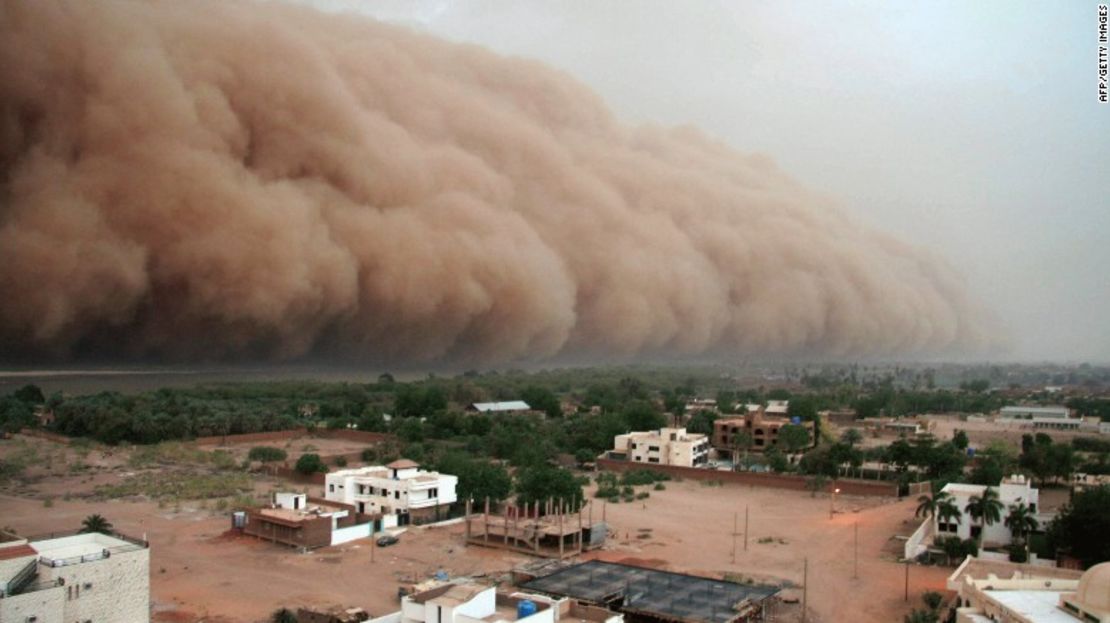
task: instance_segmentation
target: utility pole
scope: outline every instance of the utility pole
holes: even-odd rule
[[[744,549],[746,551],[748,551],[749,527],[749,508],[746,504],[745,511]]]
[[[807,619],[807,607],[808,579],[808,558],[804,558],[803,575],[803,586],[802,609],[802,623],[806,623]]]
[[[858,520],[854,525],[854,566],[853,579],[858,579]]]
[[[732,541],[731,560],[732,564],[736,564],[736,541],[737,531],[738,513],[734,512],[734,524],[732,534]]]
[[[905,588],[904,601],[907,602],[909,601],[908,584],[909,586],[909,558],[905,562]]]

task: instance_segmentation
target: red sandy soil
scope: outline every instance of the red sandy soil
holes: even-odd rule
[[[397,587],[425,579],[442,568],[452,576],[482,574],[494,580],[528,558],[491,549],[464,546],[461,526],[409,530],[398,545],[373,550],[367,540],[305,554],[251,538],[228,534],[230,517],[200,509],[200,502],[183,502],[179,513],[151,502],[67,500],[56,497],[48,508],[41,497],[86,490],[93,484],[84,475],[55,474],[37,481],[38,500],[13,484],[0,495],[0,523],[25,534],[75,529],[89,513],[102,513],[120,531],[150,540],[152,596],[156,621],[238,623],[264,621],[278,606],[327,605],[361,606],[377,616],[398,609]],[[693,482],[670,483],[663,492],[649,489],[651,498],[626,504],[593,504],[593,519],[606,518],[615,534],[606,548],[592,556],[707,575],[733,574],[757,581],[802,583],[803,560],[808,558],[808,603],[811,622],[887,622],[900,620],[928,589],[942,591],[950,568],[910,566],[910,603],[903,602],[904,567],[893,558],[902,544],[892,536],[912,531],[915,502],[838,496],[834,518],[829,518],[829,496],[735,485],[713,487]],[[120,478],[127,468],[112,455],[94,480]],[[859,578],[853,578],[853,533],[859,524]],[[788,608],[776,610],[776,621],[796,619],[798,613]],[[744,550],[744,508],[750,512],[750,536]],[[284,486],[270,479],[260,479],[256,490]],[[736,560],[732,562],[734,513],[737,521]]]

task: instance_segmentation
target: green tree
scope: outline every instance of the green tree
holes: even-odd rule
[[[951,495],[943,491],[939,491],[931,495],[923,495],[918,498],[919,503],[915,512],[915,517],[921,517],[926,518],[934,516],[938,513],[940,506],[946,502],[951,500]]]
[[[969,439],[967,433],[962,430],[957,430],[954,435],[952,441],[953,445],[962,451],[966,451],[969,445]]]
[[[1026,546],[1026,536],[1030,533],[1038,529],[1039,525],[1030,507],[1022,503],[1010,505],[1009,512],[1004,520],[1005,526],[1010,529],[1014,542],[1022,546]]]
[[[732,450],[734,464],[740,463],[741,452],[745,458],[753,443],[753,437],[751,433],[745,430],[740,430],[732,435],[730,442],[730,446]]]
[[[436,464],[437,471],[458,476],[457,495],[459,500],[471,499],[478,503],[488,498],[496,505],[508,497],[512,484],[510,476],[504,467],[486,460],[470,458],[460,453],[447,453]]]
[[[962,518],[962,514],[954,501],[949,498],[945,498],[937,503],[935,511],[935,515],[939,523],[961,523]]]
[[[988,486],[981,496],[971,496],[964,509],[974,521],[979,523],[980,531],[978,538],[981,543],[984,528],[1001,520],[1002,503],[998,500],[998,491]]]
[[[305,475],[316,473],[324,473],[328,472],[328,468],[319,455],[314,453],[307,453],[300,456],[295,465],[295,470],[299,473]]]
[[[40,388],[32,384],[28,384],[15,391],[12,395],[17,400],[30,404],[42,404],[47,400]]]
[[[99,514],[93,514],[85,517],[82,523],[81,533],[100,533],[107,534],[111,532],[113,528],[112,524],[104,517]]]
[[[1110,484],[1097,487],[1089,488],[1075,494],[1070,503],[1062,508],[1055,519],[1048,527],[1046,534],[1050,548],[1079,559],[1085,568],[1097,563],[1110,560],[1110,518]]]
[[[544,412],[550,418],[557,418],[562,416],[562,409],[558,398],[550,390],[534,385],[525,388],[521,393],[521,397],[532,409]]]
[[[794,453],[804,448],[809,445],[810,441],[808,430],[804,427],[800,425],[789,424],[779,428],[778,441],[779,445],[781,445],[790,453]]]
[[[583,498],[582,486],[571,472],[548,465],[537,465],[518,469],[516,476],[515,489],[517,503],[521,505],[530,505],[539,501],[542,507],[547,500],[552,499],[559,503],[565,503],[572,509],[577,510],[581,505]]]
[[[841,436],[841,441],[851,447],[853,447],[863,441],[863,436],[859,429],[855,428],[849,428],[844,431]]]
[[[621,413],[629,429],[633,431],[645,431],[656,430],[665,426],[666,422],[664,416],[655,409],[649,402],[642,400],[635,400],[628,404]]]

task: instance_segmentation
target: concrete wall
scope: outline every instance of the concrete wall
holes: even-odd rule
[[[144,548],[131,551],[115,553],[104,559],[59,567],[39,566],[39,580],[65,579],[65,586],[61,587],[64,603],[64,619],[59,619],[58,623],[91,620],[98,623],[150,623],[149,549]]]
[[[349,527],[333,530],[331,534],[331,545],[337,545],[359,539],[371,537],[373,533],[373,523],[366,523],[364,524],[357,524]]]
[[[38,623],[68,623],[65,613],[65,587],[54,587],[48,589],[30,592],[0,599],[0,622],[6,623],[10,621],[17,623],[24,623],[31,616],[37,617]]]
[[[662,465],[651,465],[600,458],[597,462],[598,469],[617,472],[647,469],[686,479],[697,480],[713,480],[728,483],[796,490],[806,490],[806,477],[800,475],[723,471]],[[845,479],[837,479],[834,484],[845,495],[883,496],[897,497],[897,483],[879,482]]]

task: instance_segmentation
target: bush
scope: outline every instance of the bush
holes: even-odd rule
[[[609,498],[618,496],[620,493],[619,489],[614,486],[605,485],[603,486],[599,486],[595,494],[595,498]]]
[[[621,484],[634,486],[651,484],[670,480],[670,476],[666,474],[649,470],[633,470],[623,474],[621,478]]]
[[[299,458],[295,466],[297,472],[305,475],[309,475],[315,473],[325,473],[329,470],[319,455],[314,453],[306,453]]]
[[[251,448],[248,454],[248,459],[252,461],[269,462],[278,462],[286,460],[287,454],[283,449],[267,446],[257,446]]]
[[[650,495],[650,493],[646,491],[641,491],[636,494],[636,499],[640,500],[648,498]]]
[[[658,491],[665,490],[666,488],[664,484],[660,482],[661,483],[656,483],[654,487],[653,486],[654,490]]]
[[[361,459],[363,462],[370,463],[377,461],[378,457],[378,453],[376,448],[372,447],[369,447],[362,450],[361,455]]]
[[[338,467],[346,467],[348,463],[346,457],[342,456],[337,456],[334,460],[334,464]]]

